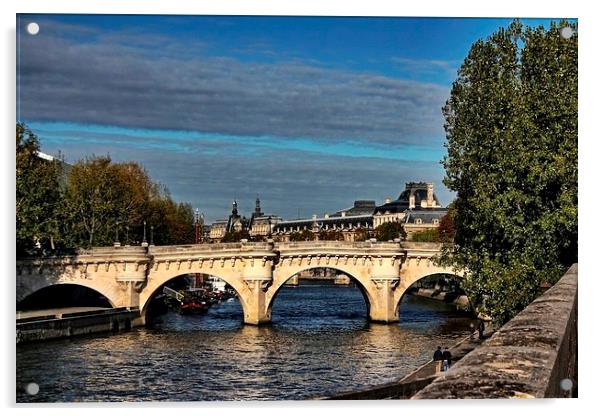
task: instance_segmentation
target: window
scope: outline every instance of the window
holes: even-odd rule
[[[433,222],[434,225],[439,225],[439,219],[434,219]]]
[[[418,218],[415,219],[415,224],[422,224],[422,219]]]

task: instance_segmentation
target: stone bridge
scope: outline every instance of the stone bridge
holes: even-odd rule
[[[302,271],[314,268],[331,268],[349,275],[361,290],[367,304],[368,316],[371,321],[387,323],[399,321],[398,306],[407,288],[417,281],[429,275],[440,273],[457,274],[451,269],[436,265],[435,260],[440,251],[440,245],[432,243],[311,241],[311,242],[202,244],[196,245],[102,247],[79,251],[71,256],[17,260],[17,303],[37,291],[52,285],[71,284],[85,286],[98,292],[107,298],[113,307],[139,307],[144,318],[149,302],[165,283],[181,275],[199,273],[220,277],[237,291],[243,309],[245,324],[261,324],[270,321],[273,302],[278,292],[290,278]]]

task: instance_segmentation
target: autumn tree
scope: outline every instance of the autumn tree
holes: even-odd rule
[[[447,154],[443,162],[446,172],[445,185],[457,194],[454,217],[455,234],[454,241],[445,259],[460,269],[468,271],[462,284],[472,301],[499,323],[506,322],[530,303],[538,295],[541,282],[554,283],[577,258],[577,48],[578,40],[576,24],[565,21],[550,24],[549,29],[526,27],[516,20],[507,28],[502,28],[488,38],[474,43],[460,68],[444,110]]]
[[[61,188],[60,183],[63,176],[63,168],[60,160],[48,160],[39,156],[40,144],[36,135],[23,124],[19,123],[16,127],[16,243],[17,255],[34,254],[35,251],[40,251],[56,248],[57,244],[61,243],[59,230],[61,223],[59,216],[59,206],[61,199]]]
[[[437,229],[438,237],[438,241],[445,243],[453,242],[455,234],[455,228],[453,220],[453,208],[448,207],[448,211],[441,219],[439,225]]]
[[[126,224],[136,220],[138,215],[142,214],[142,209],[148,197],[144,188],[149,181],[147,176],[140,167],[130,164],[119,165],[112,163],[111,158],[107,156],[101,157],[90,157],[73,165],[68,178],[63,207],[63,212],[66,220],[70,227],[68,234],[71,244],[76,247],[95,245],[99,246],[112,244],[115,240],[117,231]]]
[[[194,212],[192,206],[188,203],[176,203],[171,197],[167,189],[157,186],[157,192],[153,193],[147,204],[144,215],[144,220],[147,224],[147,240],[150,236],[150,231],[152,226],[153,238],[154,245],[185,244],[194,243],[195,239],[194,220]],[[142,235],[142,229],[139,225],[136,235]]]
[[[72,247],[106,246],[112,244],[118,236],[123,242],[137,244],[142,242],[145,221],[147,242],[152,235],[154,244],[159,245],[194,243],[194,213],[191,205],[186,203],[176,203],[171,197],[167,189],[152,181],[145,169],[135,162],[114,163],[109,156],[96,157],[92,156],[74,164],[68,177],[62,211],[67,226],[66,237]]]

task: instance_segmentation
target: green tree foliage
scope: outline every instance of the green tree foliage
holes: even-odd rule
[[[368,240],[371,236],[369,230],[363,227],[356,229],[354,239],[359,242]]]
[[[374,231],[377,241],[386,241],[393,240],[397,238],[404,240],[406,237],[406,233],[403,227],[403,224],[399,222],[386,222],[376,227]]]
[[[429,229],[413,233],[411,236],[411,240],[417,242],[452,243],[455,235],[455,228],[452,217],[453,210],[450,206],[449,212],[442,217],[438,227],[437,228]]]
[[[109,156],[103,157],[90,157],[73,165],[67,180],[67,184],[63,204],[63,211],[66,221],[70,228],[67,233],[72,247],[111,245],[115,240],[116,236],[115,231],[119,229],[123,238],[125,227],[141,224],[148,208],[150,198],[156,191],[155,186],[150,180],[145,170],[133,162],[119,164],[113,163]]]
[[[437,229],[428,229],[411,234],[411,241],[420,242],[440,242],[439,234]]]
[[[155,221],[151,223],[154,228],[154,243],[158,245],[185,244],[194,243],[195,239],[194,220],[194,212],[190,203],[176,203],[169,197],[164,196],[150,204],[151,208],[158,207],[160,215],[155,215]]]
[[[248,240],[250,238],[249,233],[247,230],[242,230],[240,231],[235,231],[227,232],[221,241],[225,243],[232,242],[238,242],[242,239],[246,239]]]
[[[147,224],[147,241],[150,241],[150,228],[154,227],[154,244],[182,244],[194,242],[194,214],[191,204],[174,202],[166,189],[152,181],[144,168],[135,162],[115,163],[108,157],[89,157],[76,163],[66,173],[64,161],[58,160],[49,161],[38,156],[40,145],[36,136],[25,125],[17,124],[16,129],[16,232],[17,252],[20,256],[38,254],[57,248],[73,248],[111,245],[115,240],[118,230],[120,243],[141,244],[143,237],[144,220]]]
[[[507,321],[532,301],[538,294],[540,284],[545,281],[554,283],[577,258],[577,42],[576,24],[552,23],[549,29],[525,27],[516,20],[509,28],[502,28],[487,39],[477,41],[471,48],[453,84],[450,97],[443,109],[448,153],[443,162],[446,172],[445,184],[457,193],[453,220],[456,231],[453,245],[445,259],[468,271],[462,284],[472,300],[499,323]],[[560,28],[571,26],[575,33],[568,39],[562,38]]]
[[[31,254],[35,251],[41,251],[55,248],[57,244],[61,244],[59,236],[59,228],[61,224],[58,207],[61,199],[61,191],[60,182],[63,175],[62,163],[57,160],[50,161],[39,157],[40,144],[35,134],[22,124],[16,124],[16,247],[18,255]]]
[[[323,230],[318,233],[318,238],[319,240],[328,241],[344,241],[344,236],[342,232],[338,230]]]
[[[292,232],[288,239],[291,241],[313,241],[314,237],[313,233],[309,230],[303,230],[300,232]]]
[[[113,163],[110,157],[90,157],[75,164],[72,168],[68,178],[63,207],[64,216],[71,229],[66,231],[72,247],[103,246],[110,245],[115,241],[117,229],[120,241],[125,242],[127,229],[129,239],[128,243],[137,244],[142,241],[144,220],[147,224],[147,242],[149,239],[152,226],[153,243],[157,245],[193,243],[194,239],[194,213],[191,205],[186,203],[177,203],[172,200],[167,190],[152,181],[145,169],[135,162]]]

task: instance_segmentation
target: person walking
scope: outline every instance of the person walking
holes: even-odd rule
[[[485,325],[483,319],[479,320],[478,329],[479,335],[479,339],[484,339],[484,337]]]
[[[442,371],[441,370],[441,366],[443,358],[443,353],[441,349],[441,346],[438,346],[436,351],[434,352],[433,357],[433,361],[435,362],[436,372]]]
[[[447,346],[444,350],[442,353],[443,365],[443,371],[447,371],[451,365],[452,355]]]

